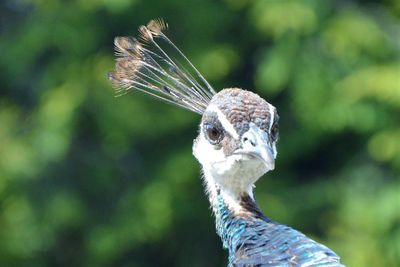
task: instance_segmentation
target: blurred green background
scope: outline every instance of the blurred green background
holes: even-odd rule
[[[137,27],[153,18],[162,17],[170,24],[168,35],[179,46],[217,90],[226,87],[236,86],[252,90],[277,106],[280,116],[281,137],[276,169],[257,182],[256,197],[261,207],[270,218],[298,229],[335,250],[347,266],[400,266],[400,2],[396,0],[374,1],[308,0],[304,1],[226,0],[171,0],[4,0],[0,7],[0,266],[226,266],[226,255],[215,232],[214,222],[199,174],[199,166],[191,154],[192,141],[196,136],[200,116],[154,100],[134,91],[117,98],[105,74],[114,68],[113,37],[119,35],[137,35]]]

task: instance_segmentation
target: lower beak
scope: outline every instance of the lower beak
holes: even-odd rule
[[[263,146],[259,146],[255,147],[255,149],[248,150],[243,151],[243,153],[249,155],[262,161],[268,168],[268,169],[273,170],[275,166],[275,160],[273,155],[273,151],[270,145],[261,145]]]

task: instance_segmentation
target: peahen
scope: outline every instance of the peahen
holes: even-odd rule
[[[275,107],[256,94],[239,88],[223,89],[217,94],[194,66],[163,32],[167,26],[163,20],[152,20],[145,26],[140,27],[139,41],[132,37],[115,37],[116,63],[116,70],[108,75],[119,93],[122,94],[132,89],[139,90],[165,101],[202,115],[198,137],[194,140],[193,153],[202,166],[207,193],[215,216],[217,233],[221,238],[224,246],[229,252],[229,267],[234,266],[343,266],[340,262],[340,258],[329,248],[310,239],[300,232],[271,220],[262,213],[255,201],[253,194],[254,183],[264,174],[274,169],[274,162],[277,155],[278,125],[279,116]]]

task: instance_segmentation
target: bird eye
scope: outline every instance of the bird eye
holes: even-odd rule
[[[205,135],[210,143],[214,145],[218,144],[223,138],[223,131],[215,126],[215,125],[210,123],[206,123],[203,127],[204,129]]]
[[[271,130],[270,134],[271,138],[272,141],[276,141],[278,139],[279,135],[279,128],[278,123],[274,123]]]

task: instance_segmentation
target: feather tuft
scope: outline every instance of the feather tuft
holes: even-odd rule
[[[116,60],[115,71],[110,72],[108,76],[115,88],[118,95],[124,94],[131,89],[141,91],[159,99],[200,114],[204,112],[215,92],[209,84],[200,73],[181,51],[173,44],[163,32],[167,28],[167,24],[161,19],[151,20],[146,26],[139,26],[139,40],[132,37],[116,37],[114,41]]]
[[[147,28],[153,33],[151,34],[158,35],[160,34],[168,28],[168,25],[163,19],[159,18],[160,19],[155,19],[150,21],[147,25]]]
[[[139,39],[144,41],[145,42],[149,42],[153,41],[153,36],[151,32],[146,26],[142,25],[139,28]]]

